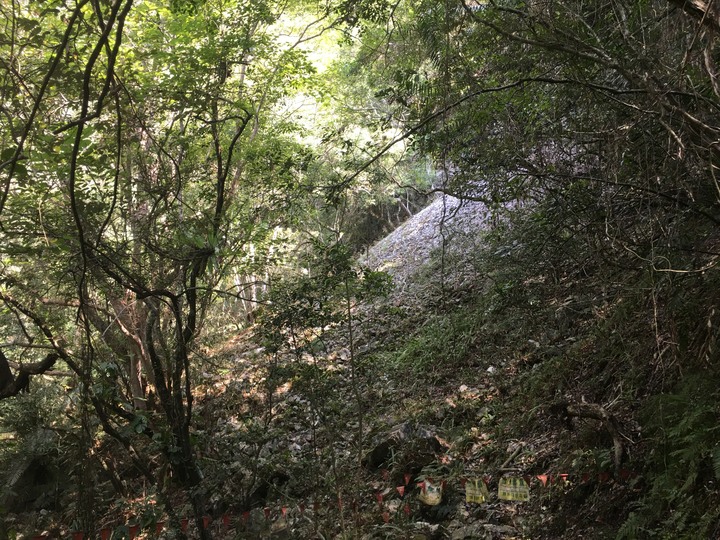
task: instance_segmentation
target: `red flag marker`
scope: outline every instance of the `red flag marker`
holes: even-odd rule
[[[101,529],[100,534],[101,540],[109,540],[112,532],[112,530],[108,528],[105,528]]]
[[[396,489],[400,496],[403,497],[404,497],[405,491],[405,487],[403,486],[397,486]]]
[[[564,483],[568,483],[568,481],[569,475],[565,473],[564,474],[560,474],[559,476],[563,482]]]
[[[548,475],[543,475],[545,474],[541,475],[537,475],[536,477],[542,484],[544,488],[547,485],[548,481]]]
[[[222,522],[225,529],[229,528],[230,522],[230,517],[228,514],[224,514],[222,517]]]
[[[84,538],[84,533],[79,531],[77,532],[73,532],[72,534],[73,540],[83,540]]]
[[[281,509],[282,516],[285,517],[286,517],[287,511],[288,510],[287,507],[283,506]]]
[[[405,486],[409,485],[409,484],[412,479],[412,475],[409,473],[405,473],[404,476]]]
[[[164,527],[164,521],[161,521],[156,523],[156,534],[159,535],[162,531]]]
[[[264,511],[265,519],[268,520],[270,516],[270,513],[271,511],[269,507],[266,507],[262,510]]]
[[[426,490],[426,484],[424,481],[417,484],[418,489],[419,487],[424,493]]]
[[[383,494],[380,492],[376,492],[375,495],[375,497],[380,506],[382,506],[383,498]]]
[[[212,521],[212,518],[209,516],[203,516],[203,528],[206,529],[207,529]]]
[[[137,525],[133,525],[129,527],[129,534],[130,540],[134,540],[136,537],[139,530],[139,526]]]

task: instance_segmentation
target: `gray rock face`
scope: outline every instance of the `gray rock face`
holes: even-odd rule
[[[465,524],[459,521],[454,521],[449,524],[448,529],[450,533],[449,539],[454,540],[468,540],[472,539],[491,540],[501,540],[513,538],[517,538],[519,534],[517,530],[513,527],[505,525],[499,525],[481,522]]]
[[[392,277],[398,291],[403,291],[410,286],[411,277],[430,261],[432,252],[442,245],[443,239],[449,240],[452,236],[454,249],[465,249],[468,243],[472,244],[483,241],[478,232],[487,229],[490,217],[488,207],[479,202],[463,201],[451,196],[438,196],[438,198],[408,220],[394,231],[371,247],[362,263],[382,271],[388,272]]]

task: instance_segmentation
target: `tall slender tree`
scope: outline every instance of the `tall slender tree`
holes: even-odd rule
[[[216,289],[247,248],[271,233],[273,218],[285,209],[274,207],[285,187],[277,179],[298,175],[309,152],[275,127],[271,109],[314,73],[301,45],[337,22],[325,6],[310,2],[282,3],[263,1],[118,1],[108,4],[82,0],[69,4],[2,3],[4,31],[0,47],[0,146],[0,234],[3,240],[0,296],[8,322],[21,336],[12,349],[34,351],[38,344],[51,350],[40,362],[19,364],[0,352],[0,397],[10,397],[27,387],[28,377],[51,369],[60,360],[68,365],[103,430],[122,443],[150,483],[158,480],[145,462],[138,437],[155,441],[191,500],[202,537],[210,535],[201,524],[207,504],[191,434],[193,411],[193,356],[206,311],[216,297]],[[279,40],[280,19],[292,10],[308,20],[292,40]],[[277,148],[277,154],[262,155],[262,149]]]

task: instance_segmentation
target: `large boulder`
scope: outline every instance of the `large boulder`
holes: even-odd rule
[[[393,469],[394,475],[401,479],[405,473],[416,475],[426,466],[434,462],[446,448],[437,437],[435,428],[417,425],[410,422],[405,422],[393,427],[388,433],[376,438],[372,448],[363,459],[363,465],[370,470],[376,470],[384,468]]]
[[[0,506],[9,512],[14,512],[18,513],[46,508],[51,509],[57,504],[58,492],[64,483],[61,479],[62,475],[58,469],[53,447],[58,434],[53,431],[42,428],[38,428],[35,432],[27,437],[25,451],[17,457],[8,469],[3,479],[5,486],[3,490],[5,495],[0,501]]]

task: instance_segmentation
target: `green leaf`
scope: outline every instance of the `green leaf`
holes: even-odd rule
[[[22,180],[26,180],[28,177],[28,173],[27,169],[25,165],[21,163],[16,163],[15,168],[15,173],[18,178]]]

